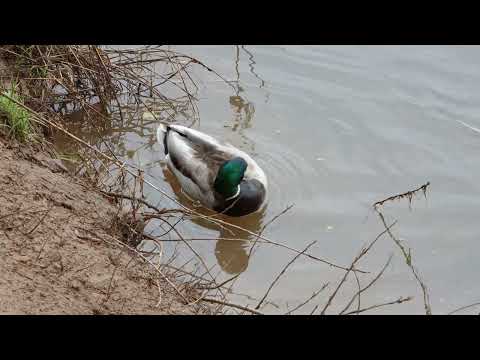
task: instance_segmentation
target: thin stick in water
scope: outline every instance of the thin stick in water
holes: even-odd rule
[[[273,287],[277,282],[279,279],[285,272],[290,265],[301,255],[317,242],[318,241],[313,241],[300,253],[295,256],[282,270],[269,287],[267,291],[255,308],[255,309],[259,309],[261,305],[266,298]]]

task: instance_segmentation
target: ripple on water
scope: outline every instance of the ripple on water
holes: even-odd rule
[[[314,156],[307,158],[296,151],[287,144],[281,144],[271,138],[265,137],[261,137],[256,140],[259,148],[259,155],[255,158],[267,175],[269,183],[269,206],[274,210],[285,207],[290,204],[310,198],[318,192],[319,179],[321,175],[318,169],[319,160]],[[268,151],[262,151],[263,148],[268,149]]]

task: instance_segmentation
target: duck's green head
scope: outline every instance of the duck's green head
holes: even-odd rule
[[[219,193],[228,198],[232,197],[237,194],[239,189],[238,186],[242,180],[247,167],[246,161],[239,157],[230,160],[225,162],[220,168],[217,174],[214,184],[214,189]]]

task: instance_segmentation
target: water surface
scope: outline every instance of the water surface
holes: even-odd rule
[[[405,200],[388,205],[383,209],[389,220],[398,219],[394,232],[412,251],[413,262],[428,287],[433,313],[443,313],[480,300],[477,277],[480,267],[477,257],[480,250],[477,214],[480,208],[479,163],[477,156],[480,146],[480,47],[440,46],[171,46],[175,49],[199,59],[231,82],[231,87],[200,66],[192,68],[192,77],[197,82],[200,119],[196,128],[233,144],[250,153],[265,170],[270,183],[268,208],[261,212],[233,222],[256,232],[270,219],[293,203],[293,208],[267,227],[264,234],[270,238],[301,250],[314,239],[318,242],[310,249],[312,254],[347,266],[364,245],[382,231],[383,227],[371,207],[374,202],[431,182],[427,200],[420,196],[413,201],[411,210]],[[260,298],[277,275],[295,254],[272,246],[261,246],[249,260],[247,243],[219,241],[194,242],[197,250],[226,277],[242,272],[234,286],[235,291]],[[376,273],[393,253],[392,263],[380,281],[362,296],[362,303],[366,306],[393,300],[401,296],[414,296],[413,302],[377,309],[371,313],[424,313],[421,291],[398,249],[389,237],[384,237],[361,265]],[[309,313],[317,303],[321,307],[341,279],[343,272],[305,258],[299,258],[272,290],[269,299],[277,305],[264,307],[264,312],[284,312],[303,301],[327,282],[331,283],[324,293],[302,309],[301,313]],[[122,142],[132,160],[144,167],[163,189],[185,202],[175,181],[162,164],[162,145],[156,143],[151,131],[139,131],[122,132]],[[181,223],[183,233],[193,237],[230,237],[226,231],[205,222],[198,221]],[[353,276],[331,307],[332,312],[342,309],[357,286]],[[256,302],[243,297],[232,297],[235,301],[252,305]],[[236,234],[248,239],[248,234]]]

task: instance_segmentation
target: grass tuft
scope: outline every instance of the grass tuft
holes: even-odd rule
[[[10,130],[10,135],[21,141],[27,140],[32,130],[29,112],[8,98],[9,97],[20,103],[23,103],[22,99],[16,91],[14,86],[12,85],[11,89],[3,92],[0,96],[0,113],[6,117],[6,124]]]

